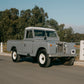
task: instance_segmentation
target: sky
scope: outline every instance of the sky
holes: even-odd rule
[[[18,10],[22,10],[31,9],[35,7],[35,5],[36,5],[43,8],[45,11],[46,12],[48,13],[49,19],[52,18],[56,20],[59,24],[65,24],[65,27],[69,27],[71,26],[75,32],[82,33],[84,33],[84,0],[0,0],[0,11],[2,11],[6,9],[15,8],[20,9]]]

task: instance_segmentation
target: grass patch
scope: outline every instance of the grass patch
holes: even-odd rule
[[[7,51],[7,43],[3,43],[3,52],[9,53],[11,53]]]

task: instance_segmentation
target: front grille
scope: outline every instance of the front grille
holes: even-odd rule
[[[58,44],[57,51],[59,53],[63,53],[63,44]]]

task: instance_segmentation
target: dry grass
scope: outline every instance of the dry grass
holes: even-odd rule
[[[75,60],[79,60],[80,52],[80,45],[76,45],[74,46],[78,49],[76,49],[77,57],[76,56]]]
[[[5,42],[3,45],[3,52],[9,53],[11,53],[7,51],[7,44]]]
[[[7,44],[5,44],[7,43],[3,44],[3,52],[6,52],[7,50]]]

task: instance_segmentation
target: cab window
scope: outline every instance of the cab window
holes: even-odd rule
[[[45,31],[43,30],[34,30],[34,32],[35,36],[39,36],[40,37],[45,36]]]
[[[32,30],[27,30],[26,34],[26,38],[33,38]]]

